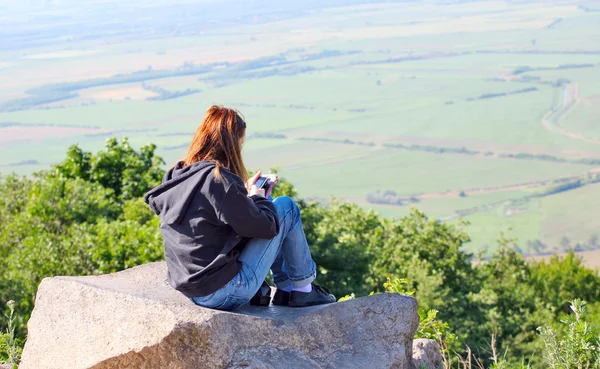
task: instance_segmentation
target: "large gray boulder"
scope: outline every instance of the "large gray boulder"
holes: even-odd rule
[[[110,275],[83,277],[57,277],[44,279],[39,288],[35,307],[28,325],[28,337],[19,369],[109,369],[142,368],[146,369],[251,368],[382,368],[415,369],[412,357],[413,337],[419,322],[416,299],[396,294],[382,294],[324,306],[306,308],[266,307],[248,307],[232,313],[198,307],[170,287],[166,280],[166,267],[164,263],[152,263]]]

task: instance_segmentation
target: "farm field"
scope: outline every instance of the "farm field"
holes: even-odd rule
[[[121,3],[111,0],[49,2],[45,7],[29,8],[27,4],[0,5],[0,173],[29,174],[60,161],[69,145],[77,143],[90,152],[100,149],[108,136],[127,137],[134,146],[155,142],[168,167],[182,156],[207,106],[217,103],[238,108],[248,121],[248,134],[244,151],[249,169],[276,168],[297,187],[301,197],[328,202],[331,196],[356,203],[388,217],[401,217],[413,206],[445,222],[468,221],[466,229],[472,239],[468,250],[491,252],[501,231],[517,238],[523,251],[529,254],[551,250],[595,248],[594,235],[600,233],[600,7],[594,1],[450,2],[309,1],[301,3],[263,0],[258,7],[242,0],[227,15],[217,11],[216,0],[174,1],[167,6],[159,1]],[[31,34],[31,16],[38,20]]]

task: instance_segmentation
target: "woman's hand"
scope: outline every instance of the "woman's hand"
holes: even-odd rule
[[[264,197],[266,196],[265,191],[266,190],[257,188],[255,185],[256,182],[261,175],[261,171],[259,171],[249,179],[246,184],[246,187],[248,191],[248,196],[258,195]]]
[[[251,188],[256,182],[263,172],[259,171],[258,172],[253,175],[253,176],[249,178],[245,185],[247,190],[250,191]]]

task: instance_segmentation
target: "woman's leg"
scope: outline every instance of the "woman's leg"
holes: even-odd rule
[[[257,291],[272,267],[274,280],[279,289],[287,285],[298,286],[304,286],[311,283],[316,277],[316,266],[310,255],[309,249],[302,227],[299,209],[292,199],[288,197],[280,197],[273,201],[278,214],[280,226],[278,235],[271,239],[253,239],[248,242],[238,259],[242,264],[242,270],[225,286],[213,294],[202,298],[193,299],[194,302],[202,306],[227,310],[231,310],[248,302]]]
[[[312,259],[301,221],[298,207],[289,197],[283,197],[274,201],[281,220],[281,214],[292,214],[292,217],[286,216],[286,221],[292,221],[291,227],[284,237],[280,250],[271,268],[279,292],[274,295],[273,303],[279,305],[288,305],[294,307],[300,307],[332,303],[337,300],[326,288],[311,284],[316,276],[316,265]],[[259,283],[266,276],[265,272],[260,277]],[[291,288],[291,293],[287,294],[281,291],[289,291]]]
[[[304,286],[309,284],[316,278],[316,266],[311,256],[308,244],[302,226],[299,208],[290,197],[284,196],[274,200],[274,204],[277,211],[280,225],[279,234],[271,240],[255,239],[249,241],[238,259],[254,272],[247,289],[245,297],[249,300],[258,290],[271,268],[274,281],[278,288]]]
[[[316,266],[312,258],[308,244],[302,225],[299,209],[290,197],[279,197],[274,202],[279,215],[291,213],[292,226],[285,236],[279,252],[271,266],[273,280],[278,289],[290,291],[293,288],[303,287],[311,283],[316,278]]]

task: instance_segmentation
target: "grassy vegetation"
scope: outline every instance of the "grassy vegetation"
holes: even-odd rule
[[[493,249],[498,232],[512,228],[512,235],[523,241],[539,240],[556,246],[563,237],[584,241],[594,234],[600,210],[589,198],[598,198],[598,184],[514,205],[510,201],[529,196],[535,190],[517,185],[550,180],[594,170],[594,166],[573,163],[581,159],[600,159],[600,145],[555,131],[542,124],[545,116],[560,103],[566,83],[579,89],[578,100],[553,122],[572,134],[600,139],[597,104],[600,93],[600,13],[585,11],[588,2],[567,2],[540,7],[536,2],[506,3],[485,1],[447,4],[348,2],[343,6],[334,1],[278,2],[268,7],[239,6],[224,16],[212,0],[191,2],[115,3],[113,8],[87,8],[74,4],[22,12],[7,7],[5,14],[13,14],[10,35],[0,28],[0,38],[12,40],[0,48],[0,140],[0,171],[27,174],[59,161],[69,144],[77,142],[86,150],[97,151],[109,136],[127,136],[135,146],[154,141],[168,165],[180,158],[207,105],[217,103],[238,107],[246,117],[250,135],[244,151],[250,168],[277,167],[308,198],[342,197],[391,217],[406,215],[411,204],[447,221],[456,221],[456,213],[477,207],[481,209],[464,217],[473,240],[467,247],[475,251],[487,244]],[[365,195],[378,190],[396,192],[400,198],[422,193],[418,202],[397,206],[368,203]],[[452,152],[434,153],[386,148],[382,147],[395,144],[458,148],[495,155],[460,155]],[[73,27],[84,30],[94,37],[70,36],[69,41],[55,41],[66,35],[52,14],[78,14]],[[37,39],[29,37],[27,14],[40,18],[46,29]],[[107,21],[121,19],[124,10],[145,14],[149,21],[127,19],[127,30]],[[569,162],[501,158],[496,156],[522,154],[555,156]],[[373,146],[297,140],[303,138],[373,142]],[[259,133],[285,135],[285,139],[250,137]],[[148,87],[171,98],[157,102]],[[18,129],[3,126],[10,122],[22,124]]]

